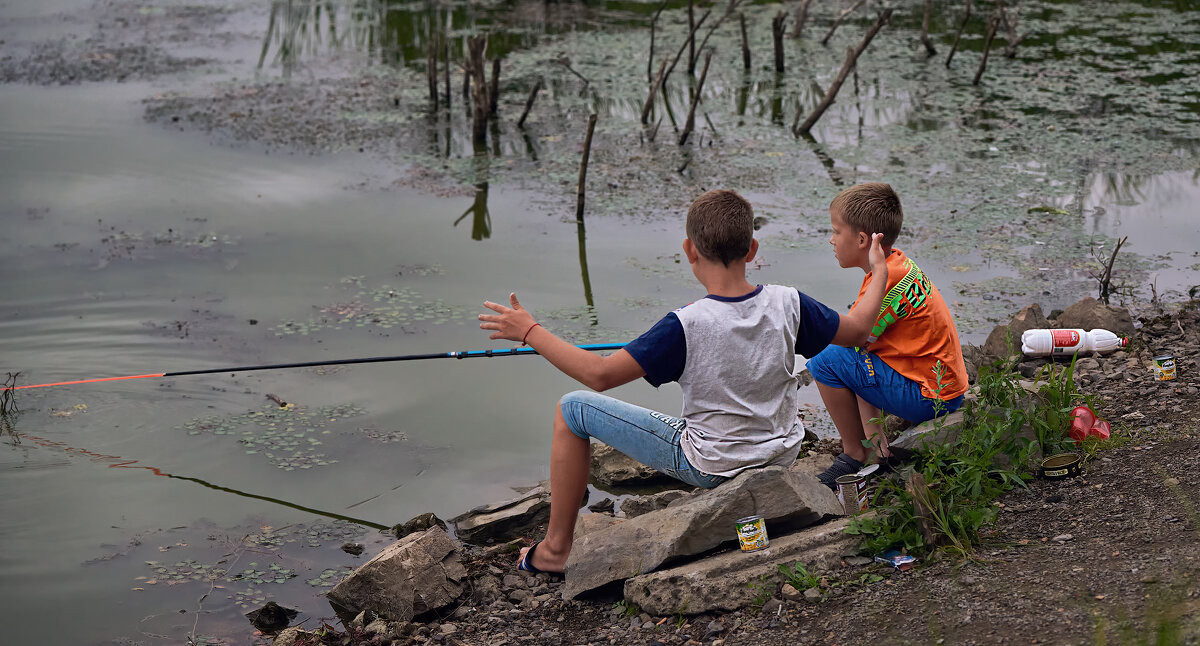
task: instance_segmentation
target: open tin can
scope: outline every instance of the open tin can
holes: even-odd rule
[[[1050,480],[1058,480],[1078,476],[1083,468],[1080,454],[1067,452],[1053,455],[1042,460],[1039,469],[1041,477]]]

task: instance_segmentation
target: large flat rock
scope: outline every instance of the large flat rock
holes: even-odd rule
[[[677,563],[723,545],[736,545],[735,521],[746,516],[760,515],[765,518],[769,531],[784,532],[815,524],[827,517],[841,515],[842,509],[833,492],[809,474],[793,472],[778,466],[749,470],[714,489],[705,491],[685,500],[677,500],[669,507],[648,513],[576,538],[567,565],[563,596],[568,599],[618,583],[632,577],[654,571],[664,564]]]
[[[538,486],[515,498],[475,508],[452,519],[457,537],[464,542],[475,544],[485,544],[489,541],[500,542],[514,539],[528,534],[531,530],[548,522],[550,506],[550,496],[548,491]]]
[[[466,571],[459,558],[456,544],[440,527],[435,526],[425,531],[412,534],[390,545],[326,593],[336,613],[345,621],[368,609],[388,620],[404,621],[448,605],[462,594]]]
[[[769,547],[755,552],[744,553],[737,549],[700,560],[629,579],[624,584],[625,600],[656,616],[689,615],[717,611],[732,611],[751,605],[759,593],[757,585],[765,575],[773,586],[778,577],[778,566],[803,562],[810,572],[825,571],[842,565],[842,557],[855,553],[860,540],[858,536],[845,534],[844,530],[852,519],[845,517],[778,537],[770,536],[772,527],[768,525]]]

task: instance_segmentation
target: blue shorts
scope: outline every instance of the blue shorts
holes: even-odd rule
[[[849,389],[863,400],[882,410],[914,423],[926,421],[936,416],[934,405],[935,400],[924,395],[919,384],[896,371],[874,354],[834,345],[830,345],[808,361],[807,368],[817,382],[830,387]],[[941,403],[941,413],[946,414],[957,410],[963,402],[963,394],[955,398]]]
[[[560,401],[560,408],[569,429],[578,437],[588,439],[594,437],[629,457],[683,482],[703,488],[712,488],[726,481],[727,477],[707,474],[693,467],[685,457],[680,442],[682,431],[686,426],[686,420],[670,416],[624,402],[608,396],[588,391],[575,391],[564,396]]]

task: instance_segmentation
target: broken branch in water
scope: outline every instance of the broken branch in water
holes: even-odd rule
[[[1005,29],[1006,35],[1005,56],[1008,58],[1015,58],[1017,51],[1017,47],[1024,37],[1017,34],[1016,27],[1020,9],[1020,6],[1013,9],[1013,15],[1010,21],[1007,7],[1002,1],[998,3],[998,9],[1000,21],[1000,26]]]
[[[894,9],[889,8],[880,12],[877,20],[866,33],[857,48],[848,48],[845,61],[838,75],[827,91],[822,101],[801,126],[796,127],[795,122],[799,120],[800,111],[798,110],[793,126],[793,133],[798,136],[803,133],[807,133],[832,103],[837,94],[850,72],[856,65],[857,59],[863,53],[877,33],[889,20]]]
[[[16,388],[17,377],[20,375],[20,372],[13,373],[9,372],[5,381],[4,387],[0,392],[0,420],[6,429],[10,426],[8,416],[17,414],[20,412],[15,400],[13,393]]]
[[[650,24],[650,41],[649,54],[647,60],[647,83],[652,82],[653,76],[652,62],[654,57],[656,24],[660,15],[667,5],[668,0],[664,0],[655,13]]]
[[[702,51],[713,33],[735,12],[741,0],[730,0],[725,12],[710,28],[703,39],[699,43],[698,49]],[[694,60],[692,66],[694,72]]]
[[[649,116],[652,109],[655,97],[665,78],[665,71],[668,60],[664,58],[661,64],[656,78],[650,87],[647,99],[644,104],[640,122],[644,125],[648,123]]]
[[[571,66],[571,62],[569,57],[562,55],[555,59],[554,62],[562,65],[574,75],[585,83],[585,85],[590,85],[590,80],[577,71]]]
[[[1098,281],[1098,295],[1100,300],[1107,305],[1112,291],[1111,283],[1113,267],[1117,255],[1120,249],[1127,240],[1128,236],[1120,238],[1106,263],[1098,258],[1093,251],[1093,255],[1100,264],[1102,270],[1098,273],[1092,273],[1093,277]]]
[[[772,29],[774,52],[774,67],[776,73],[784,73],[784,61],[783,38],[785,27],[785,23],[787,16],[786,12],[780,11],[775,16],[772,21]]]
[[[748,43],[748,39],[744,13],[739,13],[739,19],[741,34],[741,39],[743,63],[743,69],[747,71],[751,70],[751,52]]]
[[[704,13],[691,29],[685,41],[671,63],[666,70],[663,82],[668,78],[684,52],[693,41],[696,32],[702,25],[711,13],[711,10]]]
[[[864,4],[867,0],[858,0],[855,4],[839,13],[826,35],[822,38],[821,43],[822,45],[826,45],[836,30],[848,15],[856,10]]]
[[[984,48],[980,64],[972,83],[974,85],[978,85],[986,68],[990,50],[991,44],[995,35],[999,22],[998,17],[993,16],[990,21],[985,41]]]
[[[590,156],[590,152],[595,126],[598,116],[594,113],[589,116],[581,160],[578,180],[576,218],[577,222],[582,222],[584,217],[585,195],[587,169]]]
[[[695,125],[695,114],[697,106],[701,99],[701,95],[704,84],[712,57],[712,50],[709,50],[706,55],[701,75],[694,91],[690,108],[684,129],[681,133],[678,142],[681,146],[685,144]]]
[[[520,118],[517,123],[517,127],[523,129],[527,117],[542,86],[543,82],[540,76],[537,82],[532,89]]]
[[[795,20],[796,24],[792,33],[792,38],[796,39],[800,38],[805,23],[807,19],[809,6],[813,0],[802,0],[797,9]]]
[[[925,0],[920,39],[926,50],[928,56],[931,57],[937,54],[937,51],[929,37],[929,25],[932,8],[932,0]]]
[[[945,65],[948,69],[960,42],[961,36],[971,15],[971,0],[967,0],[964,15],[955,36],[954,42],[945,62]]]

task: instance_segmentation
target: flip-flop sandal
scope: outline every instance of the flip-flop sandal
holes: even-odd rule
[[[845,453],[841,453],[835,459],[832,465],[826,470],[817,476],[819,481],[831,489],[837,491],[836,478],[842,476],[855,474],[864,468],[864,464]]]
[[[564,573],[560,572],[547,571],[540,569],[533,565],[532,561],[532,557],[537,547],[542,541],[539,540],[533,543],[518,563],[517,568],[520,571],[527,572],[534,575],[542,573],[548,574],[552,577],[562,577]]]

